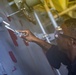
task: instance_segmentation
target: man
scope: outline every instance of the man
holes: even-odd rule
[[[30,42],[35,42],[36,43],[43,48],[44,52],[46,52],[46,56],[49,62],[53,67],[58,69],[60,66],[62,62],[65,66],[66,64],[69,72],[68,75],[76,75],[76,19],[73,19],[71,18],[67,20],[64,22],[65,23],[61,25],[61,27],[63,30],[63,34],[57,33],[59,34],[55,34],[59,36],[57,37],[56,40],[58,44],[58,46],[53,45],[48,43],[47,42],[36,37],[28,30],[18,31],[24,33],[27,35],[25,36],[21,36],[22,38]]]

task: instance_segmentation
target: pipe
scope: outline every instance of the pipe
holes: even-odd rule
[[[75,5],[69,8],[68,8],[65,10],[59,13],[58,15],[61,16],[70,11],[76,8],[76,3]],[[57,18],[59,16],[55,15],[54,18]]]
[[[49,0],[50,6],[55,9],[55,7],[52,1],[53,0]]]
[[[20,11],[21,10],[17,11],[9,15],[7,15],[7,17],[12,16],[20,12]]]
[[[13,13],[9,15],[6,16],[8,17],[12,16],[20,12],[26,8],[24,8],[20,9],[20,10]]]
[[[45,1],[45,3],[44,6],[46,10],[46,12],[47,12],[50,19],[54,27],[55,28],[59,27],[58,26],[51,12],[50,11],[50,10],[47,5]]]
[[[47,34],[46,33],[41,22],[40,21],[38,16],[36,12],[34,10],[34,14],[36,19],[37,20],[40,27],[43,33],[43,34]],[[46,37],[47,42],[50,43],[50,41],[48,37]]]

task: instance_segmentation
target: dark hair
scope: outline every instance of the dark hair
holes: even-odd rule
[[[76,19],[71,18],[67,20],[63,23],[67,26],[69,33],[70,31],[71,36],[72,36],[76,37]]]

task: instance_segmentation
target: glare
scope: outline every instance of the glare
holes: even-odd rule
[[[5,21],[2,22],[6,25],[9,26],[11,25]]]

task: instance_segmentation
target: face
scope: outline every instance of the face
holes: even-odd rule
[[[66,27],[64,27],[66,26],[62,27],[63,31],[63,35],[58,34],[58,38],[56,38],[57,43],[59,47],[60,49],[61,47],[61,50],[65,51],[65,52],[69,50],[70,47],[69,46],[70,38],[68,38],[67,35],[71,36],[70,35]],[[66,36],[62,36],[65,35],[66,35]]]
[[[58,38],[56,38],[57,43],[60,49],[61,47],[62,51],[64,48],[64,50],[68,50],[68,46],[69,48],[68,43],[69,40],[66,38],[60,35],[59,34]]]

